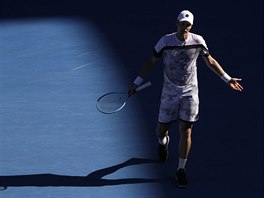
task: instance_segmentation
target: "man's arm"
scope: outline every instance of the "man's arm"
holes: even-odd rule
[[[154,56],[152,56],[144,65],[141,69],[139,73],[139,75],[143,80],[146,76],[152,69],[155,65],[159,59],[160,58],[158,58]]]
[[[216,60],[210,55],[208,56],[203,56],[203,58],[205,61],[208,67],[229,85],[233,90],[242,91],[243,89],[242,85],[237,81],[241,81],[241,79],[237,78],[231,78],[224,70]]]
[[[138,75],[130,87],[128,93],[129,95],[133,95],[136,91],[135,91],[137,87],[141,84],[142,84],[143,81],[146,76],[152,69],[155,65],[159,59],[160,58],[156,57],[153,55],[143,66],[140,71]]]

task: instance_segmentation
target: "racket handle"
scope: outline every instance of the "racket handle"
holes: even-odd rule
[[[151,82],[150,81],[136,88],[136,91],[140,91],[150,86],[151,86]]]

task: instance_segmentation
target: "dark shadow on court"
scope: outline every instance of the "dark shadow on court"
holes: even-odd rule
[[[86,176],[72,176],[49,174],[44,174],[24,175],[4,176],[0,176],[0,185],[4,191],[7,187],[19,187],[34,186],[43,187],[52,186],[56,187],[63,186],[73,186],[77,187],[102,186],[130,184],[147,183],[154,183],[167,182],[172,178],[160,178],[156,179],[154,178],[150,179],[144,178],[135,178],[113,179],[103,179],[104,176],[109,175],[121,169],[129,166],[136,165],[155,163],[160,163],[156,160],[137,158],[132,158],[119,164],[109,167],[95,171]]]

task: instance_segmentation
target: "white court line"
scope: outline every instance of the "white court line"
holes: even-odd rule
[[[92,50],[85,52],[82,53],[77,55],[78,56],[84,56],[92,54],[97,54],[97,53],[101,54],[99,52],[103,50],[101,49],[99,50]]]
[[[92,63],[88,63],[83,65],[82,65],[74,68],[69,71],[74,71],[85,67],[91,64]]]
[[[98,62],[103,61],[101,60],[103,59],[92,62],[82,65],[76,67],[68,71],[75,71],[83,68],[93,64],[97,64]]]
[[[89,52],[82,53],[76,56],[83,56],[91,54],[97,52],[95,51],[87,51]]]

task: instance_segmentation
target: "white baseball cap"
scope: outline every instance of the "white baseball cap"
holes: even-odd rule
[[[189,11],[188,10],[184,10],[181,12],[180,13],[177,18],[180,22],[185,21],[187,21],[193,25],[194,18],[193,14]]]

